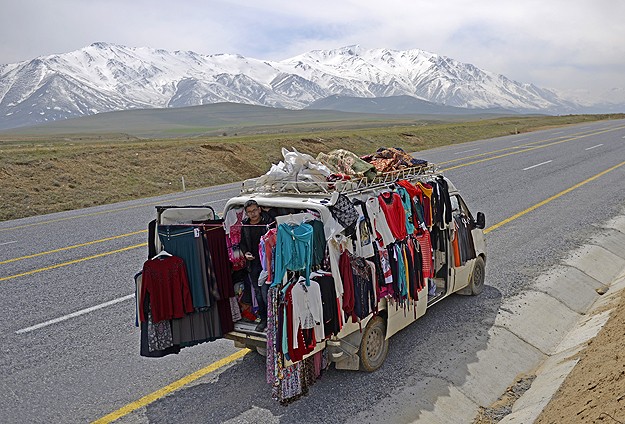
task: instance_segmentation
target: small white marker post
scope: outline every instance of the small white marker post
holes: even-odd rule
[[[182,176],[182,184],[183,192],[186,192],[186,190],[184,176]]]

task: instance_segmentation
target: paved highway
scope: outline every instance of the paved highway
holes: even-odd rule
[[[473,212],[486,212],[488,234],[487,287],[479,297],[453,296],[434,306],[425,317],[392,338],[386,364],[373,374],[328,370],[305,397],[285,408],[272,400],[264,378],[264,359],[252,352],[235,361],[229,356],[239,351],[225,340],[184,349],[178,354],[158,359],[139,357],[139,331],[134,326],[133,277],[146,259],[146,223],[153,218],[155,205],[209,204],[220,212],[228,199],[238,193],[238,183],[171,195],[0,223],[0,290],[3,306],[0,313],[0,414],[3,422],[77,423],[119,417],[121,422],[376,422],[384,417],[393,422],[414,420],[420,415],[413,399],[427,405],[448,394],[449,383],[456,383],[485,346],[488,333],[503,299],[527,289],[534,279],[598,231],[596,224],[622,213],[625,205],[625,120],[612,120],[478,141],[420,152],[416,155],[437,164],[456,185]],[[226,366],[216,369],[215,362],[225,358]]]

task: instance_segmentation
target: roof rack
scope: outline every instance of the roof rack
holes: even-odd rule
[[[354,193],[386,187],[390,184],[402,179],[411,180],[422,180],[426,178],[431,178],[442,174],[434,164],[415,166],[389,172],[377,174],[374,178],[370,180],[365,177],[355,178],[349,180],[333,181],[281,180],[276,180],[264,183],[262,177],[253,178],[243,181],[241,189],[241,194],[260,194],[303,195],[311,196],[318,195],[326,195],[336,192],[344,194]]]

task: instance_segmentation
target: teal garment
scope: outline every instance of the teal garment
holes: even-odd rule
[[[414,233],[415,229],[413,221],[412,210],[412,202],[409,194],[407,190],[402,187],[398,187],[397,192],[400,196],[405,213],[406,225],[407,234],[410,235]]]
[[[285,300],[285,304],[282,310],[283,314],[282,321],[282,327],[281,336],[282,334],[281,346],[282,352],[286,360],[291,360],[288,352],[287,321],[288,323],[287,316],[286,293],[290,285],[286,284],[284,288],[281,291],[281,298]]]
[[[310,285],[310,276],[312,259],[313,243],[313,228],[310,224],[304,223],[297,225],[291,225],[285,223],[278,225],[277,234],[276,249],[273,281],[271,287],[274,287],[280,284],[287,270],[296,271],[304,271],[304,275],[306,279],[306,284]]]
[[[319,219],[313,220],[311,224],[313,228],[313,257],[312,266],[320,266],[323,262],[325,254],[326,248],[326,242],[323,223]]]
[[[205,266],[202,262],[201,252],[199,252],[196,237],[199,233],[196,229],[182,226],[166,225],[162,225],[158,227],[158,234],[161,242],[165,250],[169,253],[175,256],[181,257],[184,261],[186,267],[193,305],[195,309],[210,307],[210,302],[207,295],[207,287],[203,273],[203,269]]]

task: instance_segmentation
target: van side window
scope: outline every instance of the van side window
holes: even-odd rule
[[[473,218],[468,208],[461,197],[459,195],[455,195],[450,197],[452,207],[452,211],[455,215],[457,213],[461,213],[463,214],[472,220]]]
[[[452,195],[454,196],[450,196],[450,199],[453,213],[458,213],[459,211],[459,203],[457,195]]]

